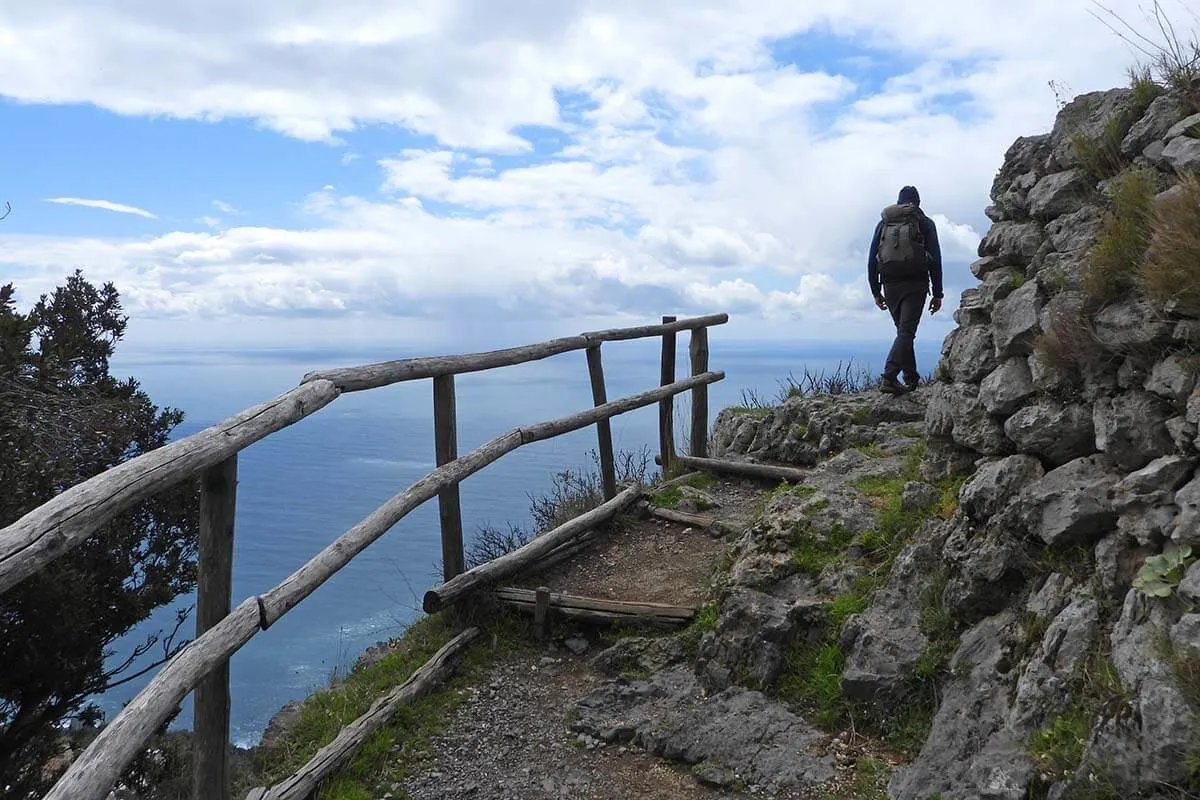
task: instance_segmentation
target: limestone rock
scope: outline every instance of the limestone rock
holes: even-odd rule
[[[1018,452],[1038,455],[1055,467],[1096,451],[1092,412],[1080,404],[1067,404],[1051,399],[1043,399],[1016,412],[1004,423],[1004,433],[1016,446]]]
[[[1047,175],[1041,178],[1028,194],[1028,213],[1035,218],[1044,221],[1076,212],[1082,207],[1086,193],[1094,188],[1092,182],[1081,169],[1077,168]]]
[[[722,604],[716,631],[700,642],[697,668],[704,674],[707,684],[718,690],[727,687],[731,675],[740,675],[760,686],[769,686],[777,679],[782,663],[783,650],[797,629],[798,620],[805,622],[798,630],[820,629],[824,613],[823,606],[815,601],[794,601],[773,596],[749,587],[735,586]]]
[[[1073,212],[1060,217],[1047,224],[1045,230],[1050,242],[1056,251],[1063,253],[1079,253],[1087,251],[1094,245],[1102,226],[1103,216],[1099,208],[1093,205],[1084,205]]]
[[[959,519],[947,538],[943,550],[943,559],[950,568],[950,574],[943,592],[942,601],[948,608],[953,608],[956,618],[969,623],[1005,608],[1023,584],[1026,572],[1030,566],[1022,543],[1003,525],[995,525],[980,529],[964,517]]]
[[[954,313],[955,323],[960,327],[987,325],[990,320],[988,309],[983,302],[979,287],[970,287],[962,292],[958,307]]]
[[[1200,174],[1200,139],[1194,139],[1183,136],[1179,136],[1167,143],[1162,153],[1162,158],[1178,175],[1193,174]]]
[[[1039,313],[1044,304],[1040,296],[1037,282],[1028,281],[997,305],[992,316],[994,329],[993,334],[996,356],[1002,358],[1017,355],[1027,355],[1031,352],[1034,338],[1040,332]]]
[[[955,444],[984,455],[1007,455],[1012,447],[1005,437],[1003,428],[995,418],[989,415],[978,399],[978,392],[975,388],[961,384],[938,384],[931,393],[926,413],[926,428],[931,436],[952,439]]]
[[[1022,357],[1016,357],[1007,360],[985,378],[980,385],[979,399],[989,413],[994,415],[1007,416],[1017,410],[1026,399],[1035,393],[1036,389],[1033,382],[1028,360]]]
[[[1131,299],[1111,304],[1100,311],[1094,316],[1093,327],[1096,338],[1104,347],[1113,352],[1124,353],[1137,348],[1148,348],[1163,345],[1169,341],[1173,332],[1173,325],[1159,317],[1146,300]]]
[[[1071,603],[1054,617],[1027,663],[1017,683],[1013,705],[1008,721],[1009,725],[1018,730],[1035,730],[1041,728],[1053,714],[1062,713],[1068,684],[1076,668],[1082,664],[1099,635],[1099,607],[1096,599],[1084,594],[1074,598]]]
[[[1063,392],[1074,386],[1077,378],[1077,373],[1056,361],[1048,358],[1036,349],[1028,358],[1027,363],[1030,370],[1031,380],[1036,390],[1051,393]]]
[[[992,256],[987,256],[973,261],[970,265],[970,272],[977,278],[981,279],[991,272],[1006,265],[1003,260]]]
[[[1044,172],[1044,166],[1050,151],[1050,134],[1043,135],[1018,137],[1006,151],[1002,164],[993,181],[989,196],[995,205],[992,213],[997,217],[1003,218],[1017,212],[1011,206],[1015,202],[1022,206],[1022,186],[1026,192],[1036,183],[1037,177]]]
[[[1069,103],[1058,114],[1051,133],[1052,161],[1060,169],[1067,169],[1081,165],[1081,160],[1075,144],[1077,138],[1096,143],[1103,141],[1111,124],[1116,126],[1116,134],[1123,139],[1136,120],[1131,89],[1126,88],[1082,94]]]
[[[1093,416],[1097,449],[1107,454],[1117,466],[1127,471],[1138,470],[1157,458],[1173,451],[1174,444],[1166,430],[1165,423],[1168,416],[1160,399],[1146,392],[1125,392],[1111,398],[1105,398],[1095,402]]]
[[[1180,544],[1189,544],[1200,553],[1200,476],[1192,480],[1178,490],[1175,494],[1175,504],[1178,508],[1178,512],[1174,519],[1170,534],[1171,539]]]
[[[1185,116],[1186,110],[1172,94],[1163,94],[1152,101],[1140,119],[1134,123],[1122,141],[1120,151],[1123,156],[1130,158],[1141,154],[1152,142],[1165,138],[1174,125]]]
[[[1169,356],[1155,365],[1144,385],[1146,390],[1173,401],[1179,409],[1183,409],[1197,382],[1197,370],[1200,365],[1195,358],[1176,353]]]
[[[1074,460],[1049,472],[1041,479],[1026,487],[1017,498],[1017,514],[1030,534],[1053,546],[1079,543],[1090,544],[1114,529],[1116,517],[1110,495],[1117,479],[1097,457],[1091,456]]]
[[[1040,479],[1045,473],[1039,460],[1029,455],[1014,455],[982,465],[960,489],[960,507],[969,518],[981,523],[985,522],[998,512],[1009,499],[1027,485]]]
[[[1169,127],[1161,137],[1164,141],[1169,142],[1174,140],[1179,137],[1200,138],[1200,113],[1196,113],[1181,119]]]
[[[981,305],[990,313],[994,308],[997,302],[1004,299],[1014,291],[1021,273],[1014,268],[1002,268],[988,273],[977,288]]]
[[[991,328],[986,325],[976,325],[958,330],[953,340],[950,352],[946,360],[946,365],[954,381],[962,383],[977,383],[995,366],[996,361],[994,352],[995,348]]]
[[[994,257],[1002,265],[1027,265],[1036,254],[1044,238],[1044,229],[1038,222],[1000,222],[992,225],[985,237],[981,242],[978,251],[980,257]]]
[[[909,481],[903,487],[901,497],[901,510],[906,511],[921,511],[929,509],[939,502],[941,495],[938,488],[927,483],[916,481]]]

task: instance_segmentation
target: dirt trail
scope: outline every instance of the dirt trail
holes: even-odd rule
[[[570,708],[607,676],[589,664],[595,654],[615,641],[602,632],[562,624],[547,644],[500,657],[480,682],[466,692],[466,702],[453,713],[442,731],[429,744],[430,757],[420,771],[392,789],[418,800],[485,799],[536,800],[566,798],[585,800],[623,800],[735,798],[752,795],[717,790],[699,783],[686,768],[626,747],[607,746],[570,730]],[[646,518],[626,521],[601,537],[583,555],[519,583],[530,588],[543,584],[558,592],[602,598],[699,606],[707,597],[713,568],[724,556],[734,536],[721,537],[678,523]],[[721,504],[702,513],[732,522],[738,532],[751,521],[768,483],[718,479],[704,490]]]

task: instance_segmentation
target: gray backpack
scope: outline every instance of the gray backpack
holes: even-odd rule
[[[877,251],[877,262],[880,277],[887,278],[922,277],[927,269],[927,253],[919,222],[923,214],[917,206],[909,204],[893,204],[883,209],[881,216],[883,223],[880,230]]]

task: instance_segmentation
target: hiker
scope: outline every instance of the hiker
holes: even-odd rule
[[[880,390],[895,395],[915,390],[919,382],[914,347],[914,341],[926,296],[932,287],[932,298],[929,305],[930,314],[940,310],[943,298],[941,254],[935,223],[921,211],[919,193],[914,186],[904,186],[899,193],[897,203],[884,209],[874,231],[868,254],[868,282],[877,308],[890,311],[896,330],[896,335],[886,361],[879,385]],[[902,371],[904,375],[903,385],[897,379]]]

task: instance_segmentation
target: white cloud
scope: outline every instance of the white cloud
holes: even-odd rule
[[[46,202],[58,204],[92,208],[133,215],[149,219],[157,219],[156,215],[146,210],[128,205],[100,199],[90,199],[71,197],[58,197],[54,198],[47,198]]]
[[[370,0],[307,3],[184,0],[137,8],[116,0],[51,0],[0,11],[0,94],[28,103],[89,103],[124,114],[165,115],[209,121],[241,117],[288,136],[330,143],[366,124],[402,127],[435,144],[403,147],[380,161],[380,193],[369,197],[328,187],[302,200],[311,224],[296,228],[224,227],[204,214],[210,232],[169,232],[140,240],[31,236],[0,228],[0,259],[40,290],[76,263],[119,284],[130,308],[147,314],[268,313],[439,315],[463,310],[535,318],[587,313],[601,317],[726,310],[768,321],[787,320],[820,336],[880,325],[863,277],[867,240],[880,211],[902,184],[916,184],[939,227],[952,302],[987,221],[982,215],[992,177],[1013,138],[1049,129],[1055,109],[1051,78],[1085,92],[1121,83],[1133,54],[1089,14],[1089,0],[930,1],[897,25],[894,7],[880,0],[805,4],[784,0],[702,0],[694,4],[613,0],[601,11],[581,0],[415,0],[399,8]],[[569,143],[550,158],[535,152],[519,126],[555,127]],[[1136,0],[1115,0],[1117,12],[1139,22]],[[794,65],[771,48],[796,36]],[[211,205],[227,217],[238,210],[218,199]]]

